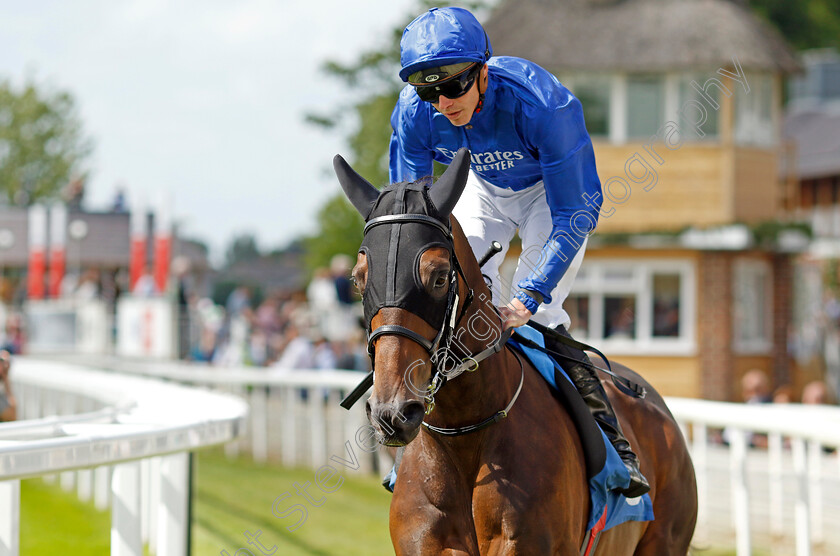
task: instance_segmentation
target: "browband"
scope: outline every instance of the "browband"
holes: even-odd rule
[[[400,214],[396,215],[385,215],[374,218],[367,222],[362,233],[367,234],[370,229],[376,226],[383,224],[421,223],[434,226],[440,230],[443,234],[452,239],[451,230],[435,218],[430,216],[419,214]]]

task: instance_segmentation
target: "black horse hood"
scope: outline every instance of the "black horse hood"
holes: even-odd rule
[[[370,330],[370,321],[379,310],[386,307],[402,308],[421,317],[432,327],[440,328],[446,307],[446,299],[434,299],[423,286],[419,273],[419,260],[423,253],[433,246],[453,250],[451,239],[437,227],[426,223],[409,221],[404,223],[394,222],[369,228],[359,250],[367,256],[368,274],[363,300],[366,325]],[[373,206],[368,221],[381,216],[408,214],[430,216],[440,223],[442,227],[449,229],[448,218],[443,216],[431,200],[428,188],[423,182],[393,184],[383,191]]]

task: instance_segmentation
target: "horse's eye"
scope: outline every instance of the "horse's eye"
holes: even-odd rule
[[[351,281],[354,286],[361,297],[364,297],[364,289],[363,284],[360,284],[360,282],[355,276],[351,276]]]
[[[434,286],[436,288],[441,288],[447,285],[447,277],[446,275],[442,275],[436,279]]]

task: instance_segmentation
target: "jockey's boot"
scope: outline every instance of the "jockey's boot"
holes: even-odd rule
[[[567,345],[548,335],[545,335],[547,349],[563,354],[559,361],[587,405],[594,418],[614,447],[622,460],[630,475],[630,485],[619,492],[630,499],[642,495],[650,490],[649,483],[640,471],[640,463],[623,432],[605,390],[589,357],[582,351]],[[564,326],[560,325],[554,329],[564,336],[571,337]]]

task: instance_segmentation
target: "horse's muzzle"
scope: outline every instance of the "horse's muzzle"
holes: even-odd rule
[[[417,436],[425,414],[425,408],[421,402],[414,400],[403,402],[397,408],[394,404],[372,403],[370,399],[366,402],[366,410],[369,420],[376,431],[379,442],[387,446],[405,446]]]

